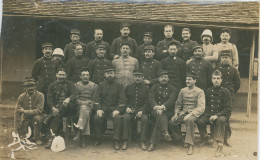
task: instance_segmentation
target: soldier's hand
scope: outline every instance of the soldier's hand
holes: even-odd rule
[[[131,108],[127,107],[126,110],[127,113],[132,113],[133,112]]]
[[[212,115],[214,116],[211,116],[209,120],[213,122],[214,121],[219,117],[216,115]]]
[[[113,118],[114,117],[120,113],[118,110],[114,110],[112,114]]]
[[[178,113],[175,113],[173,117],[171,119],[172,121],[176,121],[178,118]]]
[[[162,52],[165,53],[167,53],[167,50],[163,50]]]
[[[193,59],[188,59],[190,60],[187,60],[186,64],[188,65],[192,60]]]
[[[52,108],[52,112],[54,116],[57,116],[59,112],[59,110],[57,108],[53,107]]]
[[[63,101],[63,105],[67,106],[69,104],[70,100],[70,98],[67,98]]]
[[[191,117],[191,114],[189,114],[185,116],[183,120],[185,121]]]
[[[114,58],[115,59],[119,58],[119,55],[115,55]]]
[[[142,111],[139,111],[136,115],[136,117],[142,117]]]
[[[157,112],[158,115],[162,115],[163,111],[162,109],[158,109]]]
[[[152,109],[157,110],[161,107],[159,105],[155,105],[157,106],[153,106],[155,107]]]
[[[97,115],[100,117],[102,117],[104,112],[103,110],[97,110]]]
[[[151,84],[150,83],[150,81],[148,80],[144,80],[144,83],[147,85]]]
[[[20,106],[17,110],[18,112],[23,113],[24,113],[25,110],[21,107]]]

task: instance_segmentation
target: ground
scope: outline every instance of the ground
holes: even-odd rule
[[[59,160],[71,160],[75,159],[79,160],[83,159],[98,160],[136,160],[140,159],[145,160],[147,159],[152,160],[185,159],[186,160],[192,159],[193,160],[197,159],[202,160],[219,160],[217,159],[226,160],[254,160],[258,158],[252,154],[257,151],[257,124],[248,124],[252,126],[248,128],[235,127],[232,131],[233,131],[231,139],[232,147],[224,147],[224,152],[225,156],[217,158],[213,156],[217,147],[212,148],[208,147],[201,147],[195,146],[194,154],[189,157],[186,153],[186,149],[180,146],[175,145],[171,142],[163,142],[159,144],[155,151],[151,152],[143,151],[139,148],[137,144],[133,142],[129,145],[129,149],[126,151],[121,150],[117,151],[113,150],[111,136],[105,136],[103,143],[99,146],[93,146],[93,138],[89,136],[87,146],[85,149],[80,148],[78,145],[71,141],[66,144],[66,150],[58,153],[53,152],[44,148],[44,146],[38,146],[38,148],[34,150],[26,151],[21,150],[15,153],[15,159],[38,160],[56,159]],[[12,142],[11,132],[12,124],[8,123],[2,123],[8,120],[1,120],[2,124],[0,130],[1,135],[0,144],[0,160],[10,159],[10,152],[11,148],[8,148],[7,145]],[[196,136],[196,142],[199,143],[199,136]]]

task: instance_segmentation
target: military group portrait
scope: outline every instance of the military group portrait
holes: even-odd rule
[[[33,135],[30,139],[38,145],[45,145],[45,149],[50,149],[53,139],[53,134],[64,136],[65,127],[74,128],[75,132],[73,139],[81,148],[87,148],[88,135],[94,137],[94,146],[102,145],[102,140],[108,125],[108,121],[112,121],[113,131],[111,141],[115,150],[127,150],[130,143],[137,143],[141,150],[149,152],[159,150],[160,141],[165,140],[173,144],[183,146],[183,154],[194,155],[196,129],[198,129],[200,138],[199,146],[206,146],[212,143],[217,143],[215,156],[223,156],[223,147],[231,147],[230,139],[231,135],[230,119],[234,97],[240,86],[239,62],[236,44],[229,42],[232,35],[232,30],[228,28],[223,28],[218,32],[213,32],[208,28],[199,33],[201,41],[197,42],[191,39],[192,31],[184,26],[181,30],[181,39],[175,39],[173,25],[167,24],[161,28],[165,38],[153,45],[154,34],[149,31],[142,33],[143,44],[137,44],[137,41],[130,36],[131,30],[131,23],[125,22],[120,25],[120,36],[111,42],[104,42],[102,28],[94,28],[94,41],[87,43],[81,42],[81,33],[79,28],[71,28],[69,37],[71,41],[62,48],[55,47],[52,43],[46,42],[42,43],[42,57],[34,61],[30,76],[25,78],[23,85],[26,91],[18,97],[15,112],[15,129],[21,135],[26,133],[28,126],[32,127]],[[74,118],[72,126],[63,123],[63,118]],[[220,42],[213,42],[213,34],[220,37]],[[210,133],[206,130],[210,126]]]

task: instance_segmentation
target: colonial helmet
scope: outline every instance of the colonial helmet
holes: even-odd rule
[[[211,30],[207,29],[205,29],[202,34],[201,36],[201,40],[203,36],[206,35],[210,36],[211,38],[211,43],[213,41],[212,32]]]
[[[56,48],[53,52],[52,56],[53,55],[59,55],[64,57],[64,53],[62,49],[60,48]]]

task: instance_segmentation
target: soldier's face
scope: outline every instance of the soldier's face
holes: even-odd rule
[[[75,56],[82,56],[83,50],[82,46],[81,45],[77,45],[75,49],[74,48]]]
[[[44,47],[42,51],[44,55],[44,57],[50,58],[52,54],[52,50],[53,51],[51,47]]]
[[[29,85],[25,87],[25,89],[28,94],[32,94],[35,90],[36,86],[34,85]]]
[[[56,75],[57,81],[62,82],[64,82],[67,77],[67,76],[65,71],[59,71]]]
[[[191,77],[186,77],[186,83],[187,87],[190,87],[195,85],[196,81],[196,79],[194,79]]]
[[[230,38],[230,34],[226,32],[222,33],[221,33],[220,37],[221,41],[222,42],[226,43],[229,42]]]
[[[183,40],[189,40],[191,36],[191,33],[188,31],[182,31],[182,36]]]
[[[122,36],[128,36],[130,33],[130,29],[127,27],[123,27],[120,31]]]
[[[209,44],[212,40],[211,36],[207,35],[203,35],[205,36],[202,36],[202,40],[204,44]]]
[[[159,76],[159,80],[160,84],[167,84],[169,80],[169,78],[167,74],[162,74],[164,75]]]
[[[231,58],[228,56],[221,56],[220,59],[221,64],[226,65],[231,63]]]
[[[53,59],[59,62],[61,62],[63,60],[63,56],[59,55],[53,55]]]
[[[103,48],[100,48],[96,49],[97,56],[101,58],[105,56],[106,51],[107,50]]]
[[[96,41],[98,41],[102,40],[103,36],[103,31],[101,30],[95,30],[95,32],[94,37]]]
[[[173,34],[173,31],[171,27],[166,27],[164,30],[165,39],[166,38],[172,38]]]
[[[170,56],[176,56],[178,51],[177,46],[175,45],[170,45],[168,49],[168,52]]]
[[[133,80],[134,78],[135,83],[141,83],[143,80],[143,75],[133,75]]]
[[[72,34],[71,36],[71,40],[74,44],[75,43],[79,42],[80,38],[81,37],[77,34]]]
[[[114,71],[108,71],[107,73],[106,71],[104,75],[106,79],[110,80],[114,78],[115,76],[115,75]]]
[[[202,48],[198,48],[194,50],[194,57],[197,59],[202,58],[203,54],[203,52]]]
[[[89,76],[90,76],[88,71],[85,71],[81,72],[81,73],[80,77],[83,82],[89,82]]]
[[[123,45],[121,48],[121,55],[124,57],[130,56],[129,55],[131,51],[129,46],[127,45]]]
[[[222,80],[221,76],[217,75],[212,75],[212,82],[215,87],[219,87],[221,85],[222,81]]]
[[[152,38],[148,36],[144,36],[144,39],[143,37],[144,44],[148,44],[147,45],[152,43]]]
[[[145,53],[145,58],[148,59],[152,59],[154,55],[155,54],[153,50],[145,50],[144,55]]]

